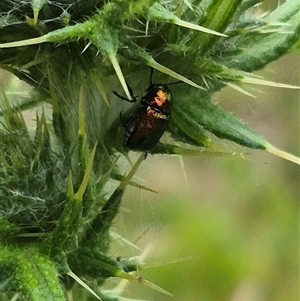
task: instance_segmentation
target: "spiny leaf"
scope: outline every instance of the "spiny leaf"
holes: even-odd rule
[[[171,155],[188,156],[193,156],[197,157],[201,156],[206,157],[214,157],[218,158],[223,157],[234,157],[238,158],[245,159],[245,155],[244,153],[236,152],[227,152],[223,150],[200,148],[201,147],[193,148],[186,146],[169,144],[160,142],[149,152],[152,154],[167,154]]]
[[[85,237],[85,241],[87,245],[94,246],[98,246],[102,244],[97,239],[102,240],[102,235],[106,234],[111,225],[114,218],[118,212],[122,197],[124,193],[126,187],[136,172],[140,165],[143,161],[146,155],[142,154],[136,162],[126,177],[124,177],[122,181],[109,198],[104,205],[99,213],[94,219],[91,226],[88,230]],[[95,237],[95,233],[97,233],[97,237]]]
[[[190,119],[191,124],[195,121],[199,123],[202,127],[216,135],[217,137],[230,140],[246,147],[266,150],[272,153],[280,156],[295,163],[299,164],[299,159],[294,156],[278,150],[272,146],[261,136],[256,133],[245,124],[230,113],[225,111],[220,107],[212,103],[203,92],[199,90],[195,90],[194,96],[192,99],[186,95],[184,91],[177,89],[176,95],[177,95],[179,100],[174,107],[174,113],[179,115],[184,111]],[[186,132],[188,132],[189,128],[186,124]],[[186,119],[187,124],[190,120]]]
[[[279,83],[262,79],[260,76],[246,72],[238,70],[230,69],[223,66],[223,72],[222,70],[221,76],[230,77],[238,82],[243,82],[247,83],[260,85],[274,87],[282,88],[295,89],[300,89],[300,86],[291,85],[282,83]]]
[[[88,285],[75,274],[71,271],[70,270],[67,274],[71,277],[78,283],[94,296],[99,300],[102,300]]]
[[[81,201],[82,201],[82,198],[88,184],[90,179],[93,165],[95,153],[96,151],[97,143],[96,143],[90,155],[88,163],[86,168],[85,173],[80,186],[76,194],[75,193],[75,198]]]
[[[265,18],[265,20],[274,22],[279,21],[285,21],[286,24],[290,25],[289,30],[291,33],[284,34],[276,32],[269,34],[250,33],[238,38],[235,42],[237,49],[241,49],[241,52],[233,55],[231,60],[228,60],[228,65],[232,68],[253,72],[253,71],[261,68],[270,62],[275,60],[287,52],[298,40],[300,32],[300,1],[288,0],[277,8],[275,11]],[[285,30],[286,25],[282,27]]]
[[[117,59],[115,54],[110,54],[109,58],[110,58],[112,64],[115,70],[116,74],[127,97],[127,98],[131,100],[132,98],[128,89],[128,87],[126,83],[125,79],[123,75]]]
[[[179,18],[168,10],[163,7],[162,5],[157,2],[155,2],[149,9],[149,18],[154,21],[170,23],[176,24],[180,26],[199,31],[210,34],[219,36],[226,37],[226,35],[204,27],[199,25],[184,21]]]
[[[145,59],[147,55],[148,60],[147,65],[148,65],[153,68],[174,78],[186,83],[196,88],[205,90],[204,88],[198,85],[192,81],[185,77],[181,75],[162,65],[157,62],[150,56],[145,54]]]
[[[272,154],[287,160],[297,164],[300,165],[300,158],[298,157],[281,150],[268,143],[266,143],[265,147],[266,151],[267,151]]]
[[[175,296],[171,293],[162,288],[155,284],[141,277],[137,277],[128,273],[122,272],[120,271],[117,276],[121,278],[123,278],[129,280],[133,282],[137,282],[146,286],[167,296],[173,297]]]
[[[10,279],[14,286],[14,290],[22,292],[27,299],[33,301],[63,301],[65,300],[63,292],[58,279],[58,273],[54,264],[45,256],[38,253],[35,249],[31,248],[21,249],[14,246],[13,248],[1,245],[0,248],[0,265],[6,264],[6,271],[12,270],[13,279]]]

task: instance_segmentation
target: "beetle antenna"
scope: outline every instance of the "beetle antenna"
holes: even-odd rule
[[[153,69],[154,71],[153,67],[151,67],[150,78],[150,85],[153,86],[152,78],[153,74]]]
[[[153,73],[154,69],[155,68],[151,67],[150,76],[150,87],[154,85],[152,81]],[[176,84],[183,83],[183,81],[177,81],[175,82],[170,83],[166,84],[163,84],[167,86]]]

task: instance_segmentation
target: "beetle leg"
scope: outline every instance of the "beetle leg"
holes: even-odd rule
[[[135,96],[133,95],[133,91],[131,87],[132,86],[129,86],[127,82],[126,82],[130,95],[132,98],[131,102],[136,102],[137,100],[137,96]]]
[[[112,92],[119,98],[126,101],[131,102],[131,103],[136,101],[136,99],[131,100],[123,96],[122,96],[115,91]]]
[[[129,99],[121,95],[115,91],[112,92],[117,96],[117,97],[121,99],[129,102],[132,103],[137,101],[137,96],[135,96],[133,95],[133,91],[131,87],[129,86],[127,82],[126,81],[127,88],[128,86],[129,93],[132,99]]]
[[[145,95],[144,97],[143,95],[141,98],[141,101],[140,101],[142,105],[143,105],[147,106],[146,99]]]
[[[123,112],[120,112],[120,118],[123,126],[126,127],[133,121],[133,116],[128,117],[128,119],[125,119],[123,115]]]
[[[125,127],[129,127],[127,126],[134,121],[134,117],[132,116],[131,116],[126,120],[125,125]]]
[[[123,126],[125,127],[126,121],[124,118],[123,113],[121,110],[119,117],[120,115],[120,119]]]
[[[153,67],[151,67],[150,76],[150,86],[153,86],[152,79],[153,73],[153,69],[154,71]]]

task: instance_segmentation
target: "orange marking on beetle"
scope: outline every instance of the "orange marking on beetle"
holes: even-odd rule
[[[155,97],[154,98],[156,104],[160,107],[165,103],[167,99],[167,95],[164,91],[160,90],[157,92],[157,96]]]

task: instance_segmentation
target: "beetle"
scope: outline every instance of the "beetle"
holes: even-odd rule
[[[166,84],[153,84],[152,79],[153,69],[151,69],[150,84],[146,90],[146,94],[141,99],[139,106],[133,114],[126,119],[124,119],[121,112],[120,116],[122,123],[125,128],[125,132],[123,138],[123,147],[134,150],[143,151],[149,151],[157,144],[165,131],[170,121],[172,105],[172,97],[171,92]],[[112,92],[119,98],[132,103],[137,101],[137,97],[133,96],[132,88],[128,86],[131,98],[133,99],[129,99],[120,95],[115,91]]]

